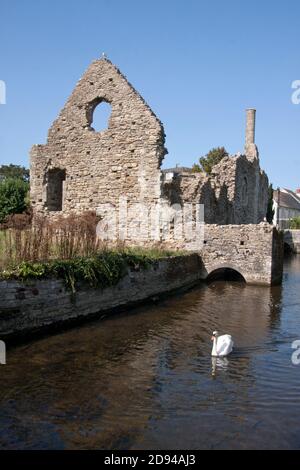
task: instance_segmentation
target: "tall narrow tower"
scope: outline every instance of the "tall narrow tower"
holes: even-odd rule
[[[255,143],[255,128],[256,114],[256,110],[252,108],[250,108],[246,110],[246,128],[245,149],[245,153],[248,158],[252,159],[256,158],[257,160],[259,157],[259,155],[257,147]]]

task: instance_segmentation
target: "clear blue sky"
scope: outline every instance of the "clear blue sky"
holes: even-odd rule
[[[256,141],[260,151],[261,164],[274,184],[291,188],[300,186],[299,158],[300,134],[300,106],[291,103],[291,83],[300,78],[300,0],[277,1],[253,0],[246,2],[238,0],[71,0],[0,0],[0,80],[5,80],[7,87],[7,105],[0,105],[0,163],[29,164],[28,154],[32,144],[45,142],[48,129],[87,66],[104,51],[142,95],[164,124],[168,153],[163,166],[190,165],[213,147],[224,145],[230,153],[242,151],[244,145],[245,107],[257,108],[257,126]]]

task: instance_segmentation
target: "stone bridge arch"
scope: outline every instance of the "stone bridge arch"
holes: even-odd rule
[[[261,224],[226,225],[206,224],[204,230],[204,238],[202,248],[198,250],[204,267],[200,276],[204,281],[214,271],[221,269],[231,269],[240,273],[248,284],[270,285],[280,283],[282,279],[283,253],[283,239],[280,233],[271,225],[267,223],[260,223]]]
[[[206,277],[206,281],[210,281],[222,279],[223,280],[227,280],[243,282],[247,283],[247,276],[240,267],[234,264],[226,263],[221,263],[210,267],[207,273]]]

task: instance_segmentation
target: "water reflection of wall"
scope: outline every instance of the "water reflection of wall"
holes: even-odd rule
[[[252,350],[259,354],[271,329],[280,321],[281,290],[277,288],[246,286],[219,282],[208,286],[202,286],[190,292],[150,307],[139,308],[130,315],[118,316],[50,337],[12,351],[7,365],[3,371],[3,385],[0,392],[0,414],[7,413],[3,432],[6,440],[20,428],[19,438],[12,442],[22,442],[25,438],[24,428],[29,429],[32,442],[41,442],[42,427],[48,421],[47,433],[53,437],[53,441],[62,443],[68,448],[129,448],[133,445],[141,448],[150,428],[167,416],[173,418],[182,413],[189,416],[202,410],[210,411],[212,404],[210,384],[211,378],[211,346],[210,337],[213,329],[232,334],[236,344],[235,352],[229,359],[228,369],[216,371],[226,381],[229,397],[241,381],[246,384],[241,390],[240,399],[246,403],[245,408],[253,410],[255,405],[251,403],[249,392],[256,379],[252,366]],[[223,395],[215,394],[212,399],[222,407]],[[21,416],[22,428],[16,426],[14,416]]]

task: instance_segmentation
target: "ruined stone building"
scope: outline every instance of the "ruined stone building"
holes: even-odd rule
[[[255,125],[255,110],[247,109],[247,120],[245,154],[227,157],[214,167],[212,174],[194,173],[187,169],[162,170],[161,165],[166,152],[164,130],[162,124],[143,99],[116,67],[106,57],[93,62],[78,83],[59,115],[50,128],[46,145],[34,145],[31,151],[31,201],[35,214],[45,214],[51,217],[61,214],[80,213],[87,210],[96,210],[108,214],[113,207],[117,208],[121,198],[127,197],[128,208],[137,203],[168,206],[190,202],[204,204],[204,219],[207,224],[256,224],[263,221],[266,213],[268,196],[268,181],[266,175],[260,168],[258,152],[254,141]],[[111,104],[111,112],[107,129],[97,132],[93,127],[93,112],[104,102]],[[132,219],[140,219],[134,211],[128,217]],[[120,236],[116,236],[130,240],[130,234]],[[158,238],[163,241],[162,231]]]

